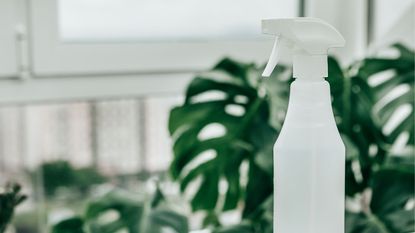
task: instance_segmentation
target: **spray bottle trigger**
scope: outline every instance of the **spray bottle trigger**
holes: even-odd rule
[[[280,58],[280,51],[279,53],[280,46],[278,40],[279,42],[279,37],[277,36],[275,40],[273,48],[267,64],[262,74],[263,77],[269,77],[272,73],[274,69],[278,63]]]

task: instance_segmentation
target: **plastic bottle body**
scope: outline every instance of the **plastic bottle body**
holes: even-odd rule
[[[274,228],[275,233],[344,233],[344,191],[345,169],[345,148],[336,126],[331,105],[330,89],[328,83],[321,78],[316,79],[304,80],[297,79],[291,86],[290,99],[286,119],[280,134],[274,147],[275,203],[274,211],[275,215]]]

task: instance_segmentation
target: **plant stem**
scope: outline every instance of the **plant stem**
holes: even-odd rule
[[[365,213],[368,219],[368,221],[372,223],[377,226],[377,228],[381,231],[378,233],[391,233],[387,228],[383,222],[375,215],[371,213]]]
[[[372,194],[367,189],[364,193],[363,191],[361,202],[362,207],[362,211],[366,216],[368,220],[369,223],[371,223],[377,227],[380,231],[379,233],[391,233],[382,221],[374,214],[372,212],[370,208],[371,196]]]

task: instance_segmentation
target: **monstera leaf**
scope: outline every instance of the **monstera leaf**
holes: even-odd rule
[[[330,84],[331,89],[331,93],[333,97],[333,108],[336,119],[337,125],[341,134],[346,147],[347,156],[346,179],[346,191],[347,195],[352,196],[357,193],[363,191],[368,184],[369,176],[372,164],[372,157],[370,154],[370,146],[379,144],[383,142],[383,138],[381,130],[372,119],[371,113],[374,103],[373,91],[366,81],[359,76],[355,76],[349,77],[347,72],[343,71],[338,63],[335,59],[330,57],[328,62],[329,66],[329,74],[327,80]],[[361,171],[360,178],[356,180],[356,176],[352,169],[352,164],[360,164]],[[384,152],[379,150],[379,156]]]
[[[406,157],[393,157],[388,159],[384,166],[374,173],[370,184],[371,196],[368,203],[363,202],[363,210],[357,213],[347,212],[346,217],[347,223],[346,225],[347,233],[409,233],[415,231],[415,215],[413,203],[415,185],[414,160],[415,158],[413,154]]]
[[[376,104],[374,111],[375,119],[379,125],[384,126],[391,121],[394,114],[398,114],[399,110],[406,106],[408,110],[404,119],[391,129],[385,132],[389,143],[393,143],[402,133],[408,133],[408,144],[414,145],[414,124],[415,120],[414,115],[414,81],[415,53],[402,45],[398,44],[391,47],[399,52],[398,58],[368,58],[364,60],[358,75],[359,76],[369,81],[377,76],[379,78],[385,77],[372,87]]]
[[[113,191],[100,198],[89,203],[85,216],[86,221],[88,221],[90,226],[91,232],[97,232],[108,233],[117,232],[118,230],[125,229],[131,233],[136,233],[140,232],[141,224],[141,219],[143,218],[145,206],[145,202],[129,195],[123,192],[117,191]],[[116,213],[119,217],[116,219],[107,223],[102,221],[100,221],[100,217],[111,211]]]
[[[214,233],[273,233],[273,197],[272,195],[266,199],[256,210],[250,217],[250,219],[246,219],[241,223],[237,225],[225,227],[221,227],[215,230]]]
[[[85,233],[84,226],[84,221],[82,218],[78,217],[72,217],[74,218],[67,219],[60,222],[53,227],[52,232],[53,233]]]
[[[352,196],[368,187],[373,168],[382,164],[391,146],[402,133],[408,133],[408,145],[413,147],[414,109],[414,52],[400,45],[395,45],[392,47],[399,52],[399,56],[395,58],[367,58],[360,62],[355,64],[344,72],[333,58],[329,59],[329,75],[328,80],[331,85],[333,100],[333,107],[339,128],[347,148],[346,191],[347,195]],[[406,116],[400,122],[393,118],[395,114],[402,114],[402,107],[407,107]],[[390,120],[399,123],[389,132],[385,132],[384,127]],[[359,170],[356,175],[356,167]],[[354,172],[351,165],[354,165]]]
[[[147,229],[146,233],[162,233],[168,231],[165,229],[169,229],[168,233],[169,232],[182,233],[187,233],[189,232],[187,219],[184,216],[167,209],[158,209],[153,211],[149,214],[148,221]]]
[[[123,230],[129,233],[163,233],[167,228],[170,232],[179,233],[188,233],[188,223],[186,217],[171,210],[162,204],[164,201],[160,191],[159,190],[152,201],[142,197],[118,190],[114,190],[99,198],[90,202],[88,206],[84,217],[76,217],[62,221],[54,226],[52,232],[55,233],[115,233]]]
[[[333,106],[338,122],[338,126],[347,148],[346,185],[346,195],[353,197],[357,194],[363,196],[367,195],[368,190],[372,194],[370,202],[365,202],[367,198],[363,198],[361,202],[363,211],[358,213],[346,212],[346,227],[348,233],[398,233],[415,231],[414,217],[414,209],[404,209],[405,204],[414,196],[414,168],[412,152],[408,155],[399,157],[387,156],[391,146],[396,140],[398,136],[405,132],[409,134],[407,144],[410,149],[413,145],[414,122],[413,108],[388,134],[383,128],[403,105],[414,108],[414,52],[400,45],[392,46],[399,51],[399,56],[395,58],[367,58],[343,72],[335,60],[329,59],[329,81],[331,85],[334,99]],[[390,162],[398,159],[408,161],[404,164]],[[406,91],[392,93],[399,87]],[[354,69],[358,69],[356,74],[352,74]],[[372,81],[378,79],[377,83]]]
[[[173,109],[170,114],[169,125],[169,130],[174,140],[174,160],[171,165],[171,175],[180,181],[183,192],[193,181],[200,180],[200,185],[191,202],[193,209],[213,211],[217,208],[228,210],[236,208],[240,200],[245,197],[245,210],[244,215],[248,215],[272,193],[272,147],[277,134],[276,128],[270,125],[278,125],[277,121],[271,122],[270,117],[273,112],[270,108],[267,93],[260,76],[260,69],[251,64],[242,64],[225,58],[210,72],[198,75],[190,84],[187,90],[184,104]],[[241,167],[245,163],[249,165],[248,183],[245,188],[241,183]],[[219,204],[219,183],[226,183],[227,189],[223,205]],[[275,98],[286,98],[287,89],[277,85],[273,94]],[[280,68],[273,76],[281,78],[284,69]],[[271,169],[263,169],[261,163]],[[285,99],[279,103],[287,103]]]

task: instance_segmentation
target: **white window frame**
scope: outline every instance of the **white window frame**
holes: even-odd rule
[[[184,93],[186,87],[195,74],[185,73],[180,74],[171,74],[121,75],[91,76],[83,76],[75,77],[71,76],[53,77],[36,77],[29,80],[16,80],[14,79],[0,80],[0,105],[27,104],[32,104],[48,102],[69,101],[92,100],[149,96],[154,95],[167,95]]]
[[[268,57],[274,39],[265,36],[261,39],[255,40],[237,40],[202,42],[140,43],[63,43],[59,37],[58,22],[58,8],[56,0],[2,0],[0,6],[19,2],[14,10],[26,16],[29,46],[27,51],[18,51],[22,46],[15,46],[15,53],[7,58],[9,62],[18,60],[10,75],[24,77],[29,80],[0,80],[0,104],[86,99],[113,98],[125,96],[135,96],[181,93],[196,72],[208,69],[221,58],[227,56],[244,61],[263,63]],[[305,16],[319,17],[326,20],[340,30],[348,41],[346,49],[333,51],[347,64],[347,58],[365,53],[367,42],[367,26],[365,22],[367,18],[367,2],[359,0],[331,0],[329,5],[326,0],[300,0],[300,6],[305,4]],[[14,34],[14,42],[9,38],[9,43],[18,43]],[[7,9],[1,6],[0,11]]]
[[[16,26],[18,23],[18,15],[16,9],[18,2],[17,0],[1,0],[0,3],[0,67],[0,78],[8,78],[12,77],[17,76],[18,70],[18,60],[17,51],[16,36],[17,38],[16,30]]]
[[[205,70],[209,68],[222,57],[229,56],[243,60],[264,62],[267,58],[273,41],[267,37],[261,39],[229,40],[198,42],[119,43],[63,43],[59,37],[58,22],[58,8],[56,0],[31,0],[31,7],[33,67],[34,76],[49,76],[67,74],[136,73],[171,72],[188,72]],[[257,26],[260,27],[260,21]]]

